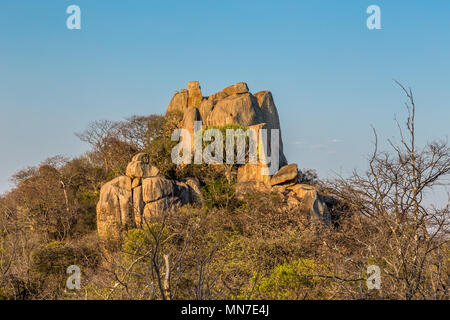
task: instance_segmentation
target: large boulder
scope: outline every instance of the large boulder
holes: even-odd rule
[[[155,201],[165,197],[174,196],[175,194],[174,181],[170,180],[163,177],[153,177],[151,178],[143,179],[142,185],[143,201],[147,203]]]
[[[227,95],[240,94],[248,93],[249,91],[247,84],[244,82],[240,82],[226,88],[222,90],[223,93]]]
[[[300,201],[300,210],[308,214],[313,217],[321,218],[322,221],[330,221],[330,216],[328,212],[327,206],[322,195],[313,186],[304,184],[297,184],[288,188],[288,190],[291,191],[291,195]]]
[[[142,183],[142,199],[145,204],[145,206],[139,217],[139,224],[142,225],[143,221],[148,220],[153,217],[159,216],[176,209],[181,206],[192,202],[192,196],[190,187],[185,183],[168,179],[161,177],[145,178]]]
[[[198,81],[191,81],[187,83],[188,91],[188,107],[198,107],[202,101],[202,95],[200,85]]]
[[[241,82],[227,87],[221,91],[213,94],[207,99],[215,103],[220,100],[224,99],[229,96],[232,95],[240,94],[249,93],[249,90],[247,85],[245,82]]]
[[[200,121],[201,117],[199,112],[197,108],[193,106],[189,107],[188,108],[184,114],[181,127],[189,131],[191,139],[190,140],[191,144],[191,148],[193,148],[194,144],[194,127],[195,121]]]
[[[262,91],[255,94],[254,95],[257,100],[258,105],[262,112],[263,121],[267,124],[268,128],[273,129],[280,129],[280,123],[278,113],[271,92],[267,91]]]
[[[126,175],[131,178],[133,179],[138,178],[145,178],[157,176],[159,173],[159,169],[149,164],[146,164],[142,162],[137,161],[133,161],[128,164],[126,171]]]
[[[217,101],[221,100],[227,97],[228,95],[230,95],[223,91],[222,91],[215,93],[209,96],[208,99],[210,101],[214,104],[218,102]]]
[[[182,203],[179,198],[175,197],[168,197],[166,198],[162,198],[158,200],[151,202],[147,203],[144,208],[142,216],[142,225],[154,218],[159,217],[163,214],[169,212],[178,208],[182,205]]]
[[[239,167],[238,166],[237,183],[254,182],[261,182],[265,184],[269,184],[270,180],[270,175],[265,175],[264,176],[263,171],[267,166],[259,162],[255,164],[247,163]]]
[[[260,152],[257,163],[247,163],[238,167],[237,180],[238,184],[246,184],[241,188],[237,189],[244,190],[248,190],[248,182],[258,182],[258,187],[260,183],[269,184],[270,180],[270,175],[264,173],[268,169],[268,160],[263,157],[259,157],[265,152]],[[250,126],[247,128],[253,130],[257,140],[256,143],[257,147],[259,144],[260,129],[267,129],[265,122],[260,124]],[[258,151],[263,151],[262,149]]]
[[[173,180],[170,180],[163,177],[153,177],[151,178],[143,179],[142,185],[142,189],[143,201],[146,203],[154,202],[163,198],[174,197],[178,198],[182,204],[186,204],[192,202],[192,198],[191,191],[190,187],[185,183]]]
[[[237,124],[243,126],[251,126],[263,122],[256,99],[249,93],[237,95],[231,95],[217,102],[208,117],[207,122],[209,126],[221,126],[231,124]]]
[[[198,109],[200,115],[200,119],[202,120],[204,125],[208,126],[209,125],[207,121],[208,118],[213,109],[214,109],[215,103],[213,100],[208,99],[204,99],[199,106]]]
[[[270,182],[272,186],[282,184],[284,183],[295,182],[298,176],[298,171],[297,164],[293,163],[295,164],[290,164],[282,167],[277,173],[275,173],[270,180]]]
[[[203,199],[203,196],[201,190],[201,186],[199,180],[196,178],[191,178],[193,177],[189,178],[185,182],[188,187],[189,187],[191,199],[191,201],[197,203],[201,203]]]
[[[173,97],[166,112],[168,113],[174,110],[182,111],[183,119],[179,125],[182,128],[188,129],[193,134],[194,120],[202,120],[204,128],[214,126],[221,126],[235,124],[247,127],[265,123],[268,131],[268,146],[266,151],[270,154],[271,144],[271,137],[270,130],[275,129],[280,130],[279,116],[272,95],[269,91],[263,91],[259,92],[254,95],[250,92],[245,82],[239,82],[211,95],[207,98],[203,98],[201,93],[200,84],[196,81],[192,81],[188,83],[188,90],[182,90]],[[279,137],[279,166],[283,166],[287,164],[286,158],[283,152],[283,145],[281,131]]]
[[[278,112],[273,99],[271,92],[267,91],[261,91],[254,95],[257,100],[261,113],[263,121],[266,125],[268,130],[276,129],[280,130],[279,139],[280,166],[286,165],[287,161],[284,155],[280,123]]]
[[[184,89],[183,89],[179,91],[181,92],[176,91],[172,99],[169,104],[167,111],[167,113],[176,112],[184,113],[185,111],[188,107],[188,101],[189,97],[188,90]]]
[[[167,179],[159,175],[150,177],[134,178],[123,176],[114,179],[107,183],[101,188],[99,201],[97,205],[97,226],[100,239],[105,240],[111,239],[114,240],[120,239],[121,232],[126,227],[142,227],[146,219],[172,211],[185,204],[192,203],[195,199],[197,190],[199,193],[199,186],[192,182],[186,183]],[[148,161],[148,157],[144,154],[137,154],[133,159],[131,163],[144,163]]]
[[[159,175],[159,169],[149,164],[149,159],[147,154],[143,153],[139,153],[133,157],[131,162],[127,166],[126,170],[126,174],[129,178],[134,179],[153,177]],[[135,183],[133,179],[133,185]]]
[[[97,206],[97,224],[99,237],[105,239],[118,237],[123,226],[128,225],[134,225],[134,217],[132,201],[131,181],[130,177],[122,176],[114,179],[102,186],[100,193],[100,197]]]

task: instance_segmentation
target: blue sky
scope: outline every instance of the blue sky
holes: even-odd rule
[[[1,0],[0,5],[0,147],[2,151],[0,171],[0,192],[10,187],[9,177],[20,168],[38,163],[45,158],[58,154],[76,157],[88,148],[73,133],[82,131],[90,121],[102,119],[120,120],[134,114],[164,113],[174,91],[186,87],[186,81],[199,80],[205,96],[236,82],[246,81],[251,91],[271,90],[279,111],[288,162],[297,162],[301,168],[315,168],[321,177],[329,177],[335,172],[347,173],[354,168],[365,169],[365,158],[372,148],[371,124],[378,129],[381,140],[396,135],[394,115],[401,119],[405,117],[404,97],[392,78],[412,87],[416,94],[419,142],[450,135],[450,1],[401,0],[393,1],[365,0],[327,1],[173,1]],[[73,3],[80,6],[82,14],[82,30],[66,29],[66,8]],[[366,8],[373,4],[380,6],[382,30],[368,30],[366,26]]]

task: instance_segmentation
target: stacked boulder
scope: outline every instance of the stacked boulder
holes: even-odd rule
[[[314,216],[327,220],[329,216],[325,197],[320,194],[315,187],[300,183],[300,174],[296,164],[288,164],[284,153],[278,113],[272,95],[269,91],[263,91],[253,94],[249,91],[247,84],[243,82],[237,83],[207,97],[203,97],[199,82],[192,81],[187,83],[187,88],[176,92],[169,104],[166,115],[172,112],[181,113],[183,117],[178,127],[186,129],[193,135],[194,129],[194,121],[202,121],[203,128],[235,124],[254,129],[258,138],[261,129],[266,129],[268,133],[273,129],[279,129],[279,170],[272,175],[262,173],[269,167],[259,161],[254,164],[248,163],[238,167],[236,192],[240,194],[259,191],[268,192],[278,192],[284,195],[288,205],[294,205]],[[120,176],[107,183],[101,188],[99,201],[97,205],[97,221],[98,233],[101,239],[118,238],[125,227],[140,227],[153,217],[175,209],[185,204],[201,200],[200,186],[198,180],[190,178],[185,182],[170,180],[161,175],[158,169],[150,164],[148,154],[140,153],[133,157],[126,170],[126,176]],[[269,133],[265,154],[271,155],[271,136]]]
[[[277,191],[284,195],[286,198],[288,205],[298,206],[302,212],[308,213],[310,216],[320,218],[325,221],[330,221],[330,217],[326,203],[325,197],[321,195],[315,187],[311,185],[299,183],[301,175],[301,172],[298,171],[297,164],[290,164],[283,167],[274,175],[270,178],[270,183],[272,191]]]
[[[207,97],[202,96],[201,88],[198,81],[191,81],[187,83],[188,90],[184,89],[176,91],[168,106],[166,114],[173,112],[181,112],[183,119],[180,127],[184,128],[193,133],[194,121],[202,121],[204,127],[221,126],[235,124],[247,127],[264,124],[269,133],[271,129],[276,129],[280,130],[279,141],[279,157],[281,166],[287,164],[286,158],[283,152],[283,145],[280,127],[279,115],[273,99],[272,94],[268,91],[263,91],[253,94],[249,90],[247,84],[244,82],[237,83]],[[267,145],[270,146],[270,140]]]
[[[237,124],[254,130],[259,140],[259,130],[266,129],[268,133],[267,154],[271,154],[270,129],[280,129],[279,144],[279,160],[280,168],[273,176],[263,174],[263,169],[269,167],[259,161],[255,164],[247,163],[238,167],[236,192],[240,194],[258,191],[265,192],[279,192],[285,196],[288,204],[298,206],[302,211],[329,221],[329,216],[325,199],[314,186],[299,183],[301,174],[298,170],[297,164],[288,164],[283,152],[283,144],[281,135],[279,115],[270,91],[263,91],[253,94],[249,91],[247,84],[243,82],[237,83],[207,97],[202,96],[200,85],[198,81],[192,81],[187,84],[188,89],[183,89],[175,93],[168,107],[166,114],[175,111],[182,112],[183,118],[180,127],[188,130],[193,137],[194,127],[194,121],[202,121],[205,127],[220,126],[231,124]]]
[[[116,178],[102,186],[100,193],[100,197],[97,207],[97,226],[100,239],[119,238],[121,230],[126,227],[140,227],[152,218],[179,207],[182,205],[194,202],[199,196],[199,183],[194,179],[190,179],[185,183],[168,179],[161,175],[158,169],[150,164],[148,155],[144,153],[139,153],[133,157],[126,170],[126,176],[121,176]]]

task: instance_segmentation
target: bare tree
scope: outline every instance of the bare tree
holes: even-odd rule
[[[448,185],[448,176],[450,172],[450,149],[445,141],[437,141],[429,143],[423,148],[417,147],[415,121],[416,107],[412,91],[399,84],[408,99],[406,105],[408,112],[405,131],[397,121],[401,141],[398,145],[389,139],[393,152],[381,152],[379,148],[377,132],[373,130],[375,138],[374,150],[369,160],[369,169],[362,175],[355,171],[349,179],[340,177],[330,185],[329,192],[348,206],[352,218],[347,220],[347,228],[340,228],[347,238],[362,248],[363,256],[382,267],[384,276],[383,285],[384,297],[404,299],[417,299],[430,298],[439,299],[448,298],[448,271],[444,256],[448,257],[449,213],[450,207],[448,199],[446,205],[439,207],[425,204],[426,196],[434,191],[440,185]]]

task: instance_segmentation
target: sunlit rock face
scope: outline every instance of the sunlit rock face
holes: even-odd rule
[[[270,148],[270,129],[276,129],[280,130],[279,139],[279,163],[280,167],[286,165],[287,161],[284,155],[279,116],[272,95],[269,91],[263,91],[253,94],[249,90],[248,85],[243,81],[227,87],[222,90],[207,97],[202,96],[200,85],[198,81],[192,81],[187,83],[188,89],[176,91],[167,109],[166,114],[174,111],[181,112],[183,119],[179,127],[186,129],[193,134],[194,121],[202,121],[204,127],[221,126],[235,124],[246,127],[263,124],[268,133],[268,145]]]
[[[301,174],[296,164],[288,164],[284,155],[279,116],[272,94],[267,90],[252,94],[245,82],[239,82],[207,97],[203,97],[199,81],[192,81],[187,83],[187,88],[176,92],[170,102],[165,115],[175,112],[181,116],[177,127],[187,130],[191,135],[191,147],[193,148],[195,121],[201,121],[204,129],[215,126],[238,125],[254,131],[258,148],[258,161],[254,163],[247,163],[237,165],[236,194],[240,195],[257,192],[277,192],[285,198],[287,206],[296,206],[300,210],[313,216],[328,220],[328,210],[323,196],[314,187],[299,183]],[[97,216],[98,234],[101,239],[119,239],[122,231],[128,228],[142,227],[146,221],[190,203],[202,204],[203,199],[199,180],[192,176],[183,182],[168,179],[160,174],[160,170],[151,164],[147,154],[139,153],[134,156],[126,169],[126,174],[108,182],[101,188],[99,201],[97,205]],[[272,155],[271,129],[279,129],[279,165],[273,170],[269,171]],[[267,144],[260,145],[260,134],[264,128],[267,133]]]
[[[121,232],[127,228],[141,227],[147,221],[154,217],[161,215],[169,210],[174,210],[179,207],[186,204],[198,201],[200,189],[199,185],[191,179],[186,183],[168,179],[159,174],[159,170],[148,162],[148,155],[141,153],[134,156],[127,168],[127,176],[120,176],[108,182],[101,188],[99,201],[97,205],[97,224],[98,234],[101,240],[115,239],[119,239]]]

